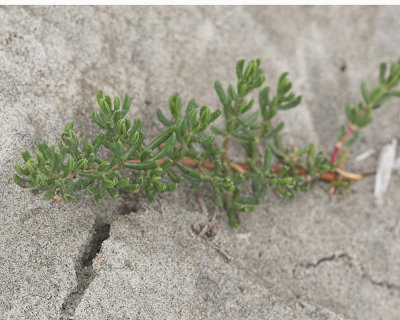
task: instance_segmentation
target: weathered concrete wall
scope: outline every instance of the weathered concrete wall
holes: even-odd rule
[[[372,197],[373,177],[365,178],[346,196],[331,197],[322,190],[326,186],[318,183],[310,194],[300,194],[290,204],[271,192],[267,201],[254,213],[241,216],[242,224],[238,230],[230,230],[223,212],[217,218],[219,226],[215,240],[203,241],[192,232],[191,224],[207,220],[199,208],[195,197],[182,188],[172,195],[161,195],[157,203],[149,205],[140,197],[126,197],[97,203],[82,194],[75,203],[47,202],[12,183],[12,166],[20,160],[21,149],[33,150],[38,141],[56,142],[66,122],[74,118],[78,133],[93,137],[97,128],[88,122],[95,106],[95,93],[100,88],[110,94],[129,94],[134,98],[130,117],[143,117],[149,138],[162,128],[153,117],[156,106],[166,108],[169,95],[177,90],[187,102],[190,98],[214,108],[219,104],[212,87],[216,78],[225,85],[235,79],[234,64],[240,58],[261,58],[268,84],[274,86],[280,72],[289,71],[297,92],[304,96],[302,106],[283,115],[287,125],[283,136],[288,145],[302,146],[311,140],[320,148],[329,151],[334,142],[338,126],[345,122],[343,105],[358,100],[360,80],[375,83],[378,63],[399,59],[400,28],[399,9],[394,7],[0,7],[0,280],[0,319],[67,319],[75,314],[77,319],[398,319],[400,298],[400,271],[399,176],[395,174],[383,207],[375,208]],[[399,136],[400,115],[396,101],[376,111],[374,123],[365,130],[348,162],[349,168],[360,172],[376,168],[377,155],[359,164],[352,163],[351,158],[370,147],[378,149],[393,137]],[[215,244],[234,257],[228,264],[215,249]],[[211,212],[213,208],[208,188],[201,191]],[[97,258],[91,259],[100,245],[101,250]]]

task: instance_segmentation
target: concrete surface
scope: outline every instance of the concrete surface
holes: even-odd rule
[[[358,182],[347,196],[330,197],[323,189],[327,186],[318,182],[309,194],[300,194],[290,203],[271,192],[266,202],[253,213],[241,215],[241,227],[236,230],[229,229],[224,212],[217,214],[217,234],[210,240],[199,239],[191,225],[207,220],[186,184],[171,195],[161,195],[153,205],[138,196],[106,199],[99,203],[81,194],[73,204],[42,201],[39,196],[12,183],[13,164],[21,162],[20,153],[24,148],[32,151],[39,141],[56,142],[67,121],[74,120],[78,134],[93,137],[97,128],[88,121],[95,106],[95,94],[98,89],[113,95],[129,94],[134,98],[130,116],[143,118],[150,139],[162,128],[153,117],[156,106],[166,108],[169,95],[178,90],[186,102],[192,97],[214,109],[219,104],[212,87],[216,78],[226,85],[235,79],[234,64],[240,58],[261,58],[268,84],[274,86],[280,72],[289,71],[297,92],[304,95],[302,106],[284,114],[286,125],[283,139],[290,145],[302,146],[311,140],[322,150],[331,151],[338,128],[345,120],[343,109],[344,103],[358,101],[360,80],[374,84],[379,62],[397,60],[400,40],[400,10],[396,7],[0,7],[0,319],[386,319],[399,319],[400,287],[399,173],[393,175],[383,207],[374,207],[372,176]],[[359,172],[375,170],[379,151],[363,162],[351,162],[353,157],[372,147],[377,150],[399,134],[400,115],[397,100],[376,111],[373,124],[365,129],[350,158],[347,169]],[[201,191],[210,212],[214,211],[209,188]],[[233,259],[228,263],[216,248],[228,253]]]

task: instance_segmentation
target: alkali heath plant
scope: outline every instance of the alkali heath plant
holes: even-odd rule
[[[74,200],[74,193],[83,189],[99,201],[106,193],[115,198],[122,190],[133,193],[143,193],[152,202],[157,192],[169,192],[175,190],[183,180],[189,180],[196,189],[204,181],[212,186],[216,206],[223,207],[227,212],[230,225],[234,227],[238,225],[238,213],[253,211],[258,204],[264,200],[268,188],[274,188],[284,197],[291,198],[296,191],[307,191],[312,181],[318,179],[329,181],[333,188],[347,189],[353,180],[360,179],[361,175],[346,172],[342,169],[347,153],[341,152],[344,146],[349,146],[358,136],[358,131],[372,121],[371,112],[393,96],[400,97],[400,92],[393,89],[400,83],[400,63],[392,63],[388,71],[385,63],[380,66],[378,86],[369,91],[363,82],[361,89],[363,101],[346,107],[348,124],[340,129],[336,144],[330,158],[320,152],[316,153],[312,143],[302,149],[293,151],[284,148],[280,138],[284,123],[274,124],[274,118],[278,112],[284,112],[299,105],[302,98],[291,91],[292,86],[287,73],[281,74],[275,92],[268,87],[261,88],[265,79],[259,60],[250,61],[245,68],[243,59],[236,64],[237,84],[224,89],[220,82],[215,81],[215,90],[222,105],[222,110],[211,111],[208,107],[198,105],[195,100],[190,100],[185,108],[178,93],[173,94],[169,99],[170,115],[166,115],[158,108],[155,113],[166,129],[152,141],[146,142],[141,119],[130,120],[126,116],[132,100],[127,95],[121,104],[119,97],[104,96],[100,90],[96,97],[101,110],[93,111],[92,118],[102,131],[92,143],[85,137],[78,139],[73,130],[73,122],[68,122],[57,146],[49,146],[44,142],[39,143],[35,158],[27,151],[22,152],[24,166],[15,165],[14,181],[22,187],[35,188],[45,192],[43,199],[52,199],[58,191],[64,201]],[[227,153],[232,138],[240,141],[246,160],[242,163],[231,162]],[[255,100],[248,97],[253,91],[262,88],[258,93],[258,109],[254,110]],[[211,125],[222,114],[226,125],[221,128]],[[111,156],[104,158],[99,155],[102,148],[110,150]],[[222,140],[220,145],[215,140]]]

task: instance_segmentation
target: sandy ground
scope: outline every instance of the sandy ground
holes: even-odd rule
[[[338,127],[345,122],[344,103],[358,101],[360,80],[375,84],[379,62],[397,60],[400,40],[400,10],[396,7],[0,7],[0,280],[0,319],[376,319],[399,320],[400,286],[400,228],[399,173],[394,174],[383,206],[374,206],[372,177],[363,178],[346,196],[329,196],[323,183],[316,183],[309,194],[300,194],[290,203],[270,191],[267,201],[253,213],[241,215],[241,227],[231,230],[223,212],[217,212],[217,233],[212,239],[203,240],[192,231],[192,225],[207,220],[186,184],[173,194],[161,194],[155,203],[149,204],[140,196],[124,196],[115,200],[107,198],[99,203],[81,193],[74,203],[49,202],[12,183],[13,164],[21,162],[20,153],[24,148],[33,151],[39,140],[56,143],[66,122],[73,119],[78,133],[93,139],[97,129],[89,121],[98,88],[111,95],[131,94],[134,103],[128,116],[144,118],[147,135],[151,140],[162,127],[153,116],[156,106],[166,110],[169,94],[179,91],[185,102],[192,98],[215,109],[219,104],[212,83],[218,78],[225,86],[235,80],[234,64],[239,59],[261,58],[267,84],[273,86],[280,73],[288,70],[296,91],[304,96],[301,107],[281,115],[286,122],[283,138],[289,146],[303,146],[312,140],[320,150],[331,151]],[[347,169],[359,172],[375,170],[379,153],[358,164],[351,159],[372,147],[379,150],[394,137],[399,138],[399,101],[393,101],[375,112],[373,124],[364,130],[349,159]],[[206,187],[200,191],[211,215],[214,211],[211,190]],[[233,258],[227,263],[222,251]]]

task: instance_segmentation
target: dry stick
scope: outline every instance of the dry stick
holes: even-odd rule
[[[195,191],[195,195],[201,209],[204,215],[208,216],[208,211],[206,207],[204,199],[202,198],[200,193],[199,191]]]
[[[212,244],[212,247],[225,258],[226,262],[229,262],[233,260],[233,257],[231,256],[224,250],[220,247],[214,244]]]

